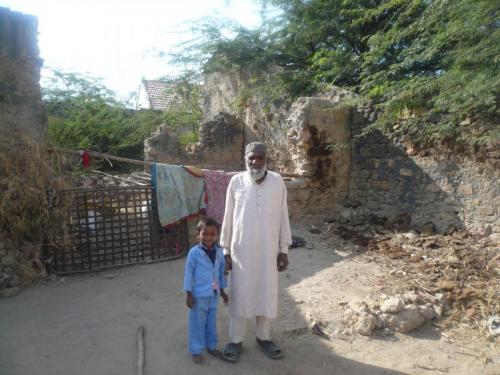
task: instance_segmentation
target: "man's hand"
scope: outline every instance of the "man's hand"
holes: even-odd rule
[[[279,272],[281,272],[287,269],[288,263],[289,265],[287,254],[283,253],[279,253],[277,259],[277,268]]]
[[[186,300],[186,304],[188,308],[192,308],[195,304],[194,298],[191,292],[187,292]]]
[[[230,254],[226,254],[224,257],[225,261],[225,271],[231,271],[232,269],[232,259]]]
[[[223,303],[227,305],[229,300],[228,296],[227,295],[223,289],[221,289],[220,294],[221,298],[223,299]]]

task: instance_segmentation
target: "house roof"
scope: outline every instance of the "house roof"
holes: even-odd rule
[[[175,84],[165,82],[157,80],[143,80],[143,82],[147,96],[151,109],[156,110],[165,110],[169,108],[175,107],[181,103],[181,98],[176,93],[176,88]]]

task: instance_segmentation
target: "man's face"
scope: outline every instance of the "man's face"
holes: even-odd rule
[[[260,152],[252,152],[247,155],[247,166],[252,169],[261,171],[260,170],[266,166],[266,157],[264,153]]]

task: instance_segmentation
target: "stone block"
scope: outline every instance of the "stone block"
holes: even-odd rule
[[[297,201],[298,199],[298,191],[288,191],[287,197],[288,199],[288,201]]]
[[[10,266],[16,264],[17,262],[16,258],[11,254],[8,254],[3,257],[2,256],[1,263],[5,266]]]
[[[391,189],[392,183],[389,181],[372,181],[371,184],[374,190],[390,191]]]
[[[495,215],[495,208],[493,207],[482,207],[480,208],[479,209],[479,214],[482,215],[487,216],[491,216]]]
[[[377,326],[377,319],[373,314],[367,313],[362,313],[358,319],[357,321],[356,328],[357,332],[362,335],[366,336],[370,336],[372,332]]]
[[[309,190],[299,190],[298,193],[298,200],[301,201],[308,201],[310,199],[311,195],[311,191]]]
[[[402,311],[397,314],[382,314],[382,318],[384,322],[386,327],[395,331],[405,333],[410,332],[424,324],[426,320],[424,316],[420,312],[418,307],[414,305],[406,305]]]
[[[381,306],[380,309],[383,313],[397,313],[403,310],[405,304],[403,299],[398,297],[391,297],[384,301]]]
[[[400,175],[403,176],[413,176],[413,171],[409,170],[411,169],[405,168],[401,168],[399,172]]]

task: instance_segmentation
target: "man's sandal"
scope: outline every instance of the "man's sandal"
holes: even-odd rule
[[[234,363],[238,361],[242,350],[242,343],[237,343],[239,344],[233,343],[229,343],[224,350],[222,357],[222,359],[223,359],[229,362],[233,362]]]
[[[257,337],[256,343],[258,348],[269,358],[274,360],[279,359],[283,357],[283,353],[281,349],[272,341],[268,340],[259,340]]]

